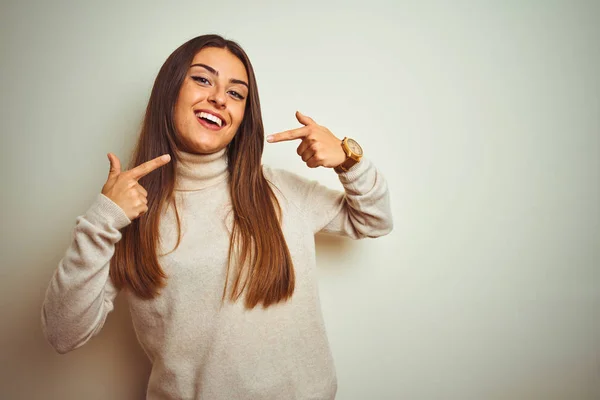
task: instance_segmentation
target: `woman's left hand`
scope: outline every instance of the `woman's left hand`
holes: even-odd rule
[[[267,137],[267,141],[271,143],[300,139],[302,140],[297,149],[297,153],[301,156],[303,161],[311,168],[315,168],[321,166],[331,168],[335,167],[343,163],[346,159],[346,155],[341,145],[342,141],[335,136],[330,130],[323,126],[318,125],[313,119],[296,111],[296,117],[303,127],[274,134]]]

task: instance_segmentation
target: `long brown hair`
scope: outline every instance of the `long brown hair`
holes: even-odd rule
[[[122,230],[122,239],[116,244],[115,253],[111,260],[110,277],[117,288],[127,288],[141,298],[155,298],[166,284],[167,278],[158,261],[157,249],[161,211],[169,204],[174,206],[178,227],[178,238],[175,249],[179,246],[181,238],[181,223],[174,196],[177,159],[177,134],[174,121],[174,107],[189,67],[195,55],[206,46],[227,49],[244,64],[249,78],[249,91],[243,119],[227,151],[230,188],[233,216],[233,226],[230,241],[228,265],[222,299],[227,298],[227,286],[232,265],[236,266],[236,279],[229,296],[231,301],[237,301],[245,291],[245,307],[253,308],[260,303],[265,307],[286,300],[292,296],[295,285],[295,277],[291,256],[280,225],[281,207],[263,173],[261,161],[264,144],[264,133],[258,92],[254,72],[248,56],[238,44],[217,35],[203,35],[190,40],[179,47],[168,57],[157,75],[146,110],[138,141],[130,163],[130,168],[166,153],[171,155],[171,162],[138,181],[148,192],[148,211]]]

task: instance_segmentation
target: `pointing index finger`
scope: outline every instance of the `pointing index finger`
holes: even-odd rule
[[[307,126],[303,127],[274,134],[268,136],[267,141],[272,143],[276,142],[293,140],[305,137],[309,132],[309,130]]]
[[[146,162],[128,171],[128,173],[131,177],[137,181],[151,172],[160,167],[168,163],[171,159],[169,154],[165,154],[154,159]]]

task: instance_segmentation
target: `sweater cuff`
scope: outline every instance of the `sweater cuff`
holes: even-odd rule
[[[352,183],[358,179],[362,174],[368,170],[371,164],[370,160],[363,157],[362,160],[354,165],[345,172],[339,173],[338,176],[342,184]]]
[[[119,230],[130,224],[132,222],[121,208],[110,199],[101,193],[97,196],[95,201],[85,214],[87,220],[94,224],[103,225],[107,224],[115,229]]]

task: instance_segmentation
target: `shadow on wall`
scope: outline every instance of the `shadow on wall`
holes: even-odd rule
[[[100,335],[91,339],[87,344],[64,355],[59,355],[47,342],[43,335],[40,318],[41,308],[47,285],[60,257],[50,261],[47,272],[36,276],[27,276],[26,282],[15,282],[21,289],[21,296],[13,299],[15,303],[2,305],[6,311],[3,320],[11,322],[2,325],[1,346],[2,362],[0,368],[0,399],[70,399],[81,398],[92,399],[99,398],[144,399],[150,370],[150,365],[135,336],[125,296],[119,296],[115,303],[115,310],[110,314]],[[94,388],[94,392],[90,394],[90,388]]]
[[[364,242],[360,240],[354,240],[344,237],[337,236],[329,234],[316,234],[315,241],[317,261],[317,269],[321,269],[329,272],[347,270],[348,266],[344,261],[352,258],[360,249]]]

